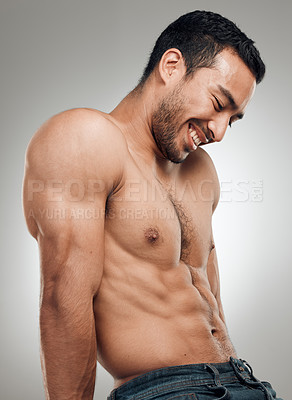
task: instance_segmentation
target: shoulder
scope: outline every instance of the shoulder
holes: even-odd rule
[[[219,201],[220,193],[220,186],[218,177],[216,169],[212,159],[208,153],[202,147],[198,147],[194,152],[190,153],[186,160],[182,163],[182,169],[184,176],[194,182],[194,184],[203,184],[204,182],[208,183],[208,187],[210,186],[212,189],[214,199],[213,206],[213,211],[214,211]]]
[[[80,109],[82,108],[64,111],[52,117],[40,127],[33,137],[28,147],[27,154],[30,156],[34,149],[41,150],[53,150],[53,153],[60,154],[67,150],[72,152],[93,149],[98,149],[100,153],[112,149],[113,151],[121,146],[123,147],[127,144],[121,132],[113,122],[109,119],[108,115],[93,109]],[[107,146],[101,148],[101,144],[107,144]]]
[[[57,226],[62,230],[69,226],[72,221],[55,218],[50,219],[47,215],[42,215],[42,210],[47,210],[51,213],[58,209],[62,210],[86,207],[104,207],[107,197],[121,184],[123,176],[125,153],[127,149],[126,142],[121,132],[109,119],[106,114],[87,109],[74,109],[55,115],[42,125],[33,137],[27,149],[23,187],[23,203],[25,215],[30,232],[35,238],[40,228],[47,232],[55,232]]]
[[[189,154],[186,159],[181,165],[182,173],[189,175],[194,175],[194,177],[199,175],[206,178],[207,177],[217,179],[217,174],[215,166],[209,154],[203,148],[198,147],[195,151]]]
[[[51,171],[53,175],[66,174],[66,171],[70,176],[79,175],[87,172],[93,174],[99,170],[107,170],[107,167],[111,167],[109,172],[115,173],[120,168],[122,168],[122,154],[127,151],[126,142],[121,132],[108,117],[107,115],[96,110],[86,109],[72,109],[56,115],[51,118],[42,125],[35,134],[29,144],[26,154],[26,168],[37,169],[39,173],[44,172],[48,178]]]

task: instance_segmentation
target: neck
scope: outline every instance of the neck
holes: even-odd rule
[[[152,114],[159,100],[157,91],[155,86],[150,77],[141,88],[140,85],[127,95],[110,114],[116,124],[123,133],[128,145],[129,150],[133,157],[142,158],[154,170],[161,169],[163,173],[168,173],[172,171],[175,165],[163,156],[156,144],[152,134]]]

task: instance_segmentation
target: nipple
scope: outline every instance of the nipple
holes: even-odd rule
[[[156,243],[159,237],[159,233],[157,228],[151,227],[152,228],[148,228],[144,231],[146,239],[151,243]]]

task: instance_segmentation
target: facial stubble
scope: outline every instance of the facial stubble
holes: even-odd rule
[[[180,129],[183,125],[184,99],[181,93],[183,84],[178,84],[176,88],[160,102],[156,110],[153,114],[152,134],[158,148],[165,157],[174,163],[180,163],[184,161],[185,157],[182,156],[182,151],[178,148],[177,139]]]

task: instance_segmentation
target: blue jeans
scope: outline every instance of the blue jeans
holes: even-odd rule
[[[271,399],[283,400],[276,397],[276,393],[268,382],[261,382],[254,376],[251,367],[244,361],[240,359],[235,359],[231,357],[229,362],[223,363],[201,364],[196,364],[168,367],[152,371],[137,377],[127,382],[111,392],[108,400],[208,400],[230,399],[231,400],[273,400]]]

